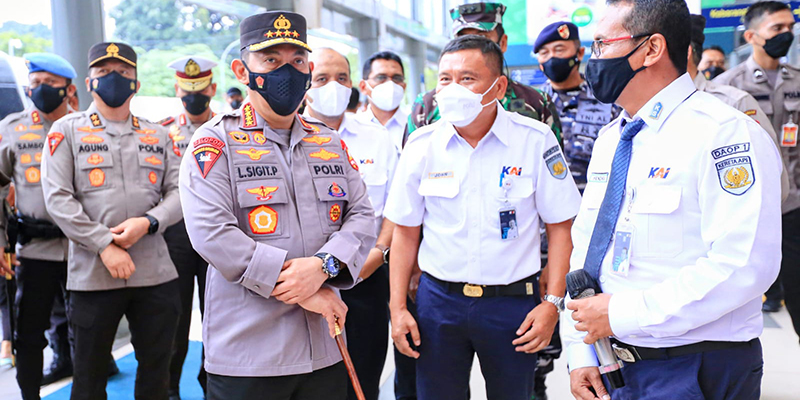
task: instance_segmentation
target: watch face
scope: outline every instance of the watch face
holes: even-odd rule
[[[333,257],[329,257],[326,262],[325,265],[326,270],[332,275],[335,275],[339,273],[339,266],[335,259]]]

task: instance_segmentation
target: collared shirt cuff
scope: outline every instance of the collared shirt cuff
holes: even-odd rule
[[[598,367],[599,363],[593,346],[581,342],[570,345],[567,349],[569,371],[586,367]]]
[[[89,245],[93,247],[87,247],[87,249],[95,254],[101,255],[99,254],[106,249],[109,245],[113,243],[113,237],[109,229],[109,231],[103,233],[101,237],[97,241],[93,241]]]
[[[648,335],[640,328],[637,316],[637,310],[643,302],[643,291],[635,290],[637,291],[626,291],[613,294],[610,299],[608,309],[609,324],[615,337],[622,339],[626,337],[634,337]]]
[[[238,283],[248,289],[265,298],[269,298],[274,288],[286,258],[287,251],[261,243],[256,243],[256,248],[250,262]]]

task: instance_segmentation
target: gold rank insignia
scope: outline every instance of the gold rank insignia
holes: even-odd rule
[[[251,160],[257,161],[261,159],[261,157],[270,153],[272,151],[266,150],[258,150],[254,148],[251,148],[247,150],[236,150],[236,153],[248,156]]]
[[[307,137],[302,139],[302,141],[309,143],[313,143],[319,145],[320,145],[331,142],[331,137],[317,136],[310,136],[312,137]]]
[[[328,160],[340,158],[340,156],[336,153],[328,151],[324,149],[320,149],[317,151],[309,154],[309,157],[321,159],[325,161],[330,161]]]
[[[42,138],[42,136],[37,134],[32,133],[28,133],[21,136],[20,135],[20,140],[28,141],[32,141],[37,140]]]
[[[102,124],[98,114],[96,113],[92,113],[90,116],[90,121],[91,119],[92,126],[97,127],[101,125]]]
[[[192,59],[189,59],[186,64],[184,68],[184,70],[185,74],[191,77],[194,77],[200,74],[201,70],[200,66]]]
[[[248,189],[247,188],[247,192],[257,196],[257,201],[267,201],[272,198],[271,194],[277,191],[280,187],[266,187],[262,185],[256,188]]]

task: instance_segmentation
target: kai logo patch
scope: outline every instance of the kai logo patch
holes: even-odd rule
[[[717,170],[720,183],[723,190],[734,195],[742,195],[753,186],[755,179],[753,171],[753,167],[749,156],[740,156],[724,160],[715,164]]]
[[[340,219],[341,215],[341,208],[339,204],[335,204],[333,205],[332,205],[329,211],[329,217],[331,221],[332,222],[336,222]]]
[[[103,162],[104,158],[98,154],[96,153],[92,153],[87,159],[88,164],[97,165]]]
[[[312,137],[307,137],[302,139],[302,141],[319,145],[322,145],[331,142],[332,138],[331,137],[321,136],[310,136]]]
[[[47,141],[50,151],[51,157],[61,142],[63,141],[64,137],[63,133],[57,132],[52,132],[47,135]]]
[[[367,165],[374,164],[374,160],[372,159],[360,159],[359,162],[362,165]]]
[[[231,131],[233,132],[229,132],[229,136],[236,142],[241,144],[245,144],[249,143],[250,139],[248,134],[240,131]]]
[[[194,141],[194,146],[195,148],[192,153],[195,159],[201,174],[204,179],[221,155],[225,145],[221,140],[211,137],[204,137]]]
[[[20,140],[28,141],[32,141],[41,139],[42,137],[43,136],[33,133],[28,133],[21,136],[20,135]]]
[[[651,167],[648,177],[649,178],[655,178],[666,179],[670,171],[670,168],[656,167]]]
[[[247,150],[236,150],[236,153],[248,156],[251,160],[256,161],[260,160],[262,156],[263,156],[268,154],[272,152],[268,150],[258,150],[254,148],[251,148]]]
[[[336,153],[328,151],[324,149],[320,149],[317,151],[309,154],[309,157],[321,159],[325,161],[328,161],[332,159],[337,159],[341,157]]]
[[[661,102],[657,102],[653,107],[650,114],[649,115],[650,118],[657,120],[660,116],[663,109],[663,106]]]
[[[517,167],[503,166],[501,172],[502,175],[510,175],[521,176],[522,172],[522,168],[521,167]]]
[[[267,201],[272,198],[271,194],[277,191],[280,187],[267,187],[262,185],[256,188],[247,189],[247,192],[257,196],[257,201]]]
[[[278,213],[270,207],[263,205],[253,209],[253,210],[249,212],[248,217],[251,233],[260,235],[271,234],[276,231],[278,220]]]

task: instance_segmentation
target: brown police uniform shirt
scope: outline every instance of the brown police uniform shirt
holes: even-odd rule
[[[93,103],[86,111],[71,114],[55,122],[49,132],[43,153],[42,182],[47,207],[53,219],[70,240],[69,269],[67,286],[69,290],[90,291],[158,285],[177,278],[177,272],[169,257],[163,234],[165,228],[180,219],[181,213],[178,188],[179,158],[167,133],[160,125],[132,116],[121,122],[108,122],[97,110]],[[146,213],[159,220],[159,232],[144,236],[128,250],[137,269],[128,280],[112,278],[98,254],[112,242],[111,228],[130,218],[143,217]]]
[[[55,223],[46,209],[41,182],[41,165],[46,136],[52,124],[42,116],[42,112],[32,106],[26,110],[9,115],[0,122],[0,172],[13,180],[15,187],[17,211],[26,216]],[[17,257],[58,262],[67,260],[69,242],[67,238],[53,239],[45,239],[35,238],[25,245],[17,244]],[[4,247],[7,243],[5,235],[0,235],[0,246]],[[0,216],[4,227],[7,222]]]

